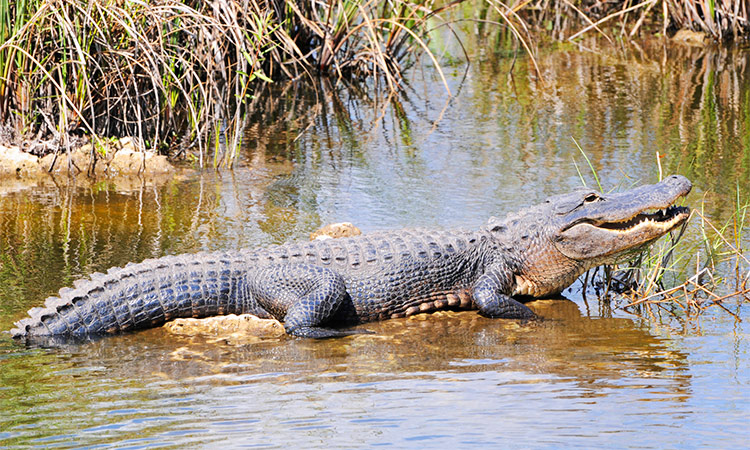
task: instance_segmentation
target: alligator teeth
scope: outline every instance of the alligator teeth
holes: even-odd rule
[[[675,221],[679,220],[681,208],[673,205],[663,209],[646,210],[629,219],[617,222],[605,223],[598,227],[619,232],[628,232],[639,226],[654,226],[662,228],[671,228]]]

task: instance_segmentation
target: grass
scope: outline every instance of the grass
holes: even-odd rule
[[[571,42],[593,30],[611,41],[629,39],[646,26],[662,21],[664,28],[696,27],[718,38],[736,37],[750,31],[746,1],[659,0],[602,2],[561,0],[456,0],[444,2],[429,0],[342,0],[297,2],[290,0],[0,0],[0,135],[5,143],[17,144],[36,154],[69,150],[80,137],[96,141],[92,148],[103,148],[98,139],[130,136],[142,148],[162,151],[178,158],[190,152],[201,166],[225,167],[233,164],[241,144],[247,109],[258,84],[280,79],[311,78],[320,75],[349,80],[374,80],[373,86],[394,92],[404,87],[404,73],[421,53],[434,65],[447,93],[452,91],[441,70],[439,58],[429,49],[431,32],[445,29],[458,37],[457,25],[467,20],[475,24],[474,35],[496,34],[495,47],[511,42],[528,54],[540,80],[542,75],[533,55],[544,36]]]
[[[47,139],[57,149],[70,147],[70,136],[132,136],[142,148],[173,148],[183,144],[197,147],[203,165],[207,147],[221,133],[221,144],[231,149],[238,148],[243,113],[242,104],[250,94],[250,82],[264,76],[261,66],[268,44],[265,39],[273,26],[268,16],[239,8],[236,3],[170,2],[76,0],[61,2],[50,0],[30,0],[13,3],[0,0],[0,18],[3,43],[0,48],[0,122],[25,138]],[[215,165],[222,165],[227,158],[226,153],[216,152]]]
[[[426,33],[442,13],[460,1],[437,6],[431,1],[412,2],[399,0],[386,2],[339,0],[322,2],[211,0],[155,1],[133,0],[0,0],[0,124],[14,143],[43,142],[31,150],[37,153],[69,149],[74,137],[133,137],[140,147],[171,152],[176,157],[193,148],[201,166],[231,166],[240,147],[247,103],[252,100],[257,82],[325,75],[357,80],[372,78],[394,91],[401,87],[404,65],[412,54],[424,51],[438,68],[438,62],[427,46]],[[448,93],[449,86],[438,69]]]
[[[636,36],[643,28],[648,27],[650,33],[660,33],[666,36],[669,30],[686,29],[702,32],[718,40],[737,39],[750,33],[750,5],[741,0],[662,0],[622,1],[602,2],[590,0],[539,0],[535,1],[519,0],[515,8],[520,8],[519,15],[524,21],[546,31],[553,39],[561,41],[574,41],[586,33],[593,31],[601,34],[608,40],[629,40]]]
[[[694,209],[691,218],[697,225],[700,238],[695,246],[683,248],[676,247],[676,240],[656,246],[639,260],[624,269],[625,279],[618,279],[616,274],[611,279],[618,283],[630,284],[631,288],[626,297],[628,302],[623,308],[653,317],[657,312],[666,312],[674,316],[688,319],[697,317],[710,307],[716,306],[740,321],[738,313],[732,311],[723,304],[735,298],[740,302],[749,300],[750,263],[742,246],[743,236],[750,203],[741,203],[738,195],[732,216],[721,226],[717,226],[703,214],[705,198],[700,209]],[[671,274],[673,278],[681,273],[685,273],[688,266],[693,266],[692,274],[683,281],[670,286],[665,283],[665,276]]]
[[[585,293],[590,283],[599,297],[606,300],[612,298],[612,294],[624,300],[623,310],[652,319],[665,313],[682,321],[697,318],[710,307],[715,306],[729,314],[737,321],[742,321],[738,311],[733,311],[724,305],[734,298],[740,304],[750,300],[750,261],[745,255],[743,230],[747,227],[750,202],[742,202],[738,185],[732,215],[723,225],[718,226],[704,215],[706,199],[702,200],[700,209],[693,208],[690,216],[680,229],[671,231],[668,239],[663,239],[645,249],[631,260],[623,264],[598,267],[585,275],[583,289]],[[690,239],[688,244],[682,239],[688,229],[695,229],[697,239]],[[598,175],[583,151],[578,146],[598,184]],[[662,173],[661,164],[658,166],[660,177]]]

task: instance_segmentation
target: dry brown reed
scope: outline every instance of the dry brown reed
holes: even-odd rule
[[[750,301],[750,260],[744,255],[742,231],[747,225],[746,221],[750,204],[737,207],[732,216],[724,226],[718,227],[699,210],[693,210],[689,221],[698,222],[697,227],[701,238],[698,243],[686,249],[676,246],[686,228],[687,224],[666,243],[661,244],[622,266],[608,266],[587,276],[587,280],[591,279],[598,292],[607,298],[610,293],[619,295],[626,301],[622,308],[626,311],[653,319],[663,312],[682,321],[695,319],[712,306],[716,306],[738,321],[742,320],[737,309],[733,311],[725,305],[732,299],[737,304]],[[684,281],[676,281],[681,277],[685,277]]]
[[[179,157],[189,147],[201,166],[231,166],[239,148],[247,106],[258,80],[310,77],[320,74],[351,80],[371,79],[391,92],[402,88],[404,71],[420,52],[435,66],[447,92],[451,93],[437,58],[428,47],[430,31],[439,28],[452,30],[470,10],[478,10],[471,21],[494,25],[529,54],[537,72],[534,47],[544,34],[559,40],[574,40],[591,29],[611,40],[633,37],[648,24],[663,23],[663,29],[689,28],[701,30],[719,38],[737,37],[750,31],[748,0],[658,0],[601,2],[590,0],[485,0],[440,2],[433,0],[334,0],[330,1],[242,0],[0,0],[0,139],[38,154],[69,149],[75,136],[91,139],[131,136],[140,147],[161,150]],[[91,147],[104,152],[105,144]]]
[[[750,2],[742,0],[663,0],[664,15],[669,17],[676,27],[691,29],[695,31],[701,31],[711,35],[718,39],[737,38],[750,32]]]
[[[170,1],[152,2],[118,0],[113,2],[87,1],[33,0],[27,3],[5,4],[1,9],[4,38],[0,51],[2,74],[0,78],[0,123],[17,131],[29,142],[46,142],[56,150],[69,148],[71,136],[81,135],[115,137],[132,136],[142,148],[175,148],[179,143],[197,146],[202,165],[209,145],[233,149],[237,147],[242,123],[242,103],[250,94],[249,87],[253,79],[264,76],[260,66],[271,25],[268,15],[259,14],[233,2]],[[214,165],[219,166],[227,159],[223,152],[214,152]]]
[[[614,38],[632,39],[647,24],[652,33],[660,30],[664,35],[682,28],[705,33],[719,40],[737,38],[750,34],[750,3],[746,0],[665,0],[617,1],[602,2],[597,0],[517,0],[509,4],[509,8],[517,12],[520,17],[537,31],[549,35],[556,40],[562,41],[566,40],[573,41],[585,33],[595,30],[610,40]]]

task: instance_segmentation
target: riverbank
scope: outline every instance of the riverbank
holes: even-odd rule
[[[131,137],[117,140],[111,140],[105,145],[97,149],[91,144],[84,144],[65,154],[48,153],[41,157],[36,156],[15,146],[9,147],[0,145],[0,177],[36,178],[45,174],[68,176],[77,176],[82,174],[94,177],[115,176],[149,176],[169,174],[176,171],[175,167],[169,162],[166,156],[153,153],[155,152],[137,150]]]
[[[169,162],[166,156],[147,151],[138,151],[130,138],[110,140],[105,147],[94,150],[91,144],[84,144],[69,153],[58,154],[52,153],[39,157],[15,147],[0,146],[0,196],[28,189],[73,182],[77,186],[83,187],[102,182],[112,183],[121,191],[132,191],[140,189],[145,185],[162,184],[178,176],[185,171]]]

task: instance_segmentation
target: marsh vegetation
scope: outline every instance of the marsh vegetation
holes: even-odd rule
[[[597,267],[585,275],[582,289],[584,297],[590,282],[598,298],[605,301],[615,301],[617,306],[630,313],[645,317],[650,320],[662,320],[665,315],[685,325],[693,323],[712,306],[722,310],[738,321],[743,321],[740,313],[742,304],[750,301],[750,261],[747,257],[746,238],[742,236],[748,225],[748,212],[750,204],[740,198],[738,190],[734,211],[726,222],[718,226],[705,213],[705,198],[701,203],[700,208],[692,210],[690,218],[681,228],[639,254],[634,259],[622,264]],[[695,237],[684,242],[680,240],[688,228]]]
[[[240,146],[249,108],[259,85],[281,79],[303,79],[313,82],[320,74],[357,83],[366,82],[365,87],[395,91],[405,87],[404,73],[416,62],[432,65],[449,93],[441,67],[446,63],[431,41],[436,37],[455,40],[459,48],[467,37],[481,40],[491,52],[503,49],[529,54],[537,72],[535,56],[539,44],[550,40],[575,42],[585,33],[595,33],[610,41],[627,42],[647,26],[651,35],[686,27],[703,31],[718,39],[740,37],[749,30],[747,1],[647,0],[639,3],[551,0],[501,2],[496,0],[414,1],[397,0],[385,2],[337,0],[331,2],[275,0],[250,1],[160,0],[156,1],[104,0],[0,0],[0,143],[17,145],[34,154],[65,151],[85,140],[93,140],[92,153],[107,150],[100,139],[132,137],[141,149],[157,150],[173,157],[191,157],[199,166],[232,166]],[[464,50],[460,58],[472,58]]]

